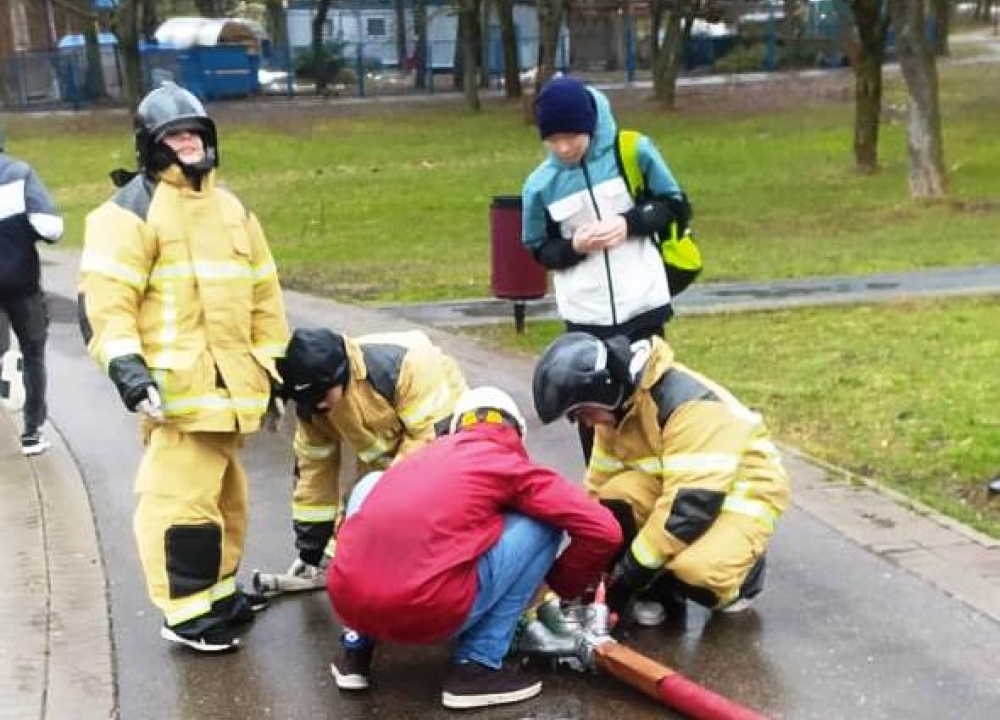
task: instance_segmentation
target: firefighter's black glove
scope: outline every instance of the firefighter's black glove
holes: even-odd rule
[[[658,570],[648,568],[640,564],[629,547],[611,570],[608,582],[606,601],[610,611],[621,615],[633,595],[652,581]]]
[[[141,403],[149,398],[147,390],[151,388],[155,389],[155,383],[143,357],[137,354],[132,354],[114,358],[109,364],[108,369],[109,377],[116,387],[124,404],[130,411],[135,412]]]

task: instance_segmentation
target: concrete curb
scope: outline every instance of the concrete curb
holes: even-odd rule
[[[52,446],[46,454],[29,459],[20,454],[19,433],[10,415],[0,412],[0,459],[5,470],[0,478],[0,493],[4,498],[0,514],[6,551],[0,557],[0,571],[6,580],[0,591],[0,623],[4,636],[0,649],[0,718],[13,720],[116,717],[116,706],[106,584],[93,517],[83,480],[63,439],[51,425],[46,431]]]
[[[818,520],[894,565],[910,572],[1000,624],[1000,542],[872,479],[857,475],[794,448],[781,446],[793,483],[793,503]]]

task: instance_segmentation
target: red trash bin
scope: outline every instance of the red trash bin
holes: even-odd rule
[[[520,196],[498,196],[493,198],[490,210],[491,264],[491,289],[495,297],[514,301],[515,326],[518,333],[524,330],[525,301],[543,298],[547,290],[547,276],[545,268],[535,261],[522,243],[521,226],[521,211],[522,205]]]

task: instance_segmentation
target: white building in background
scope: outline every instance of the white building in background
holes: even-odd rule
[[[407,1],[406,30],[408,58],[399,58],[396,42],[396,17],[393,0],[356,0],[352,2],[331,5],[326,22],[325,38],[345,43],[345,57],[357,57],[359,46],[364,57],[388,67],[405,66],[412,58],[415,42],[412,21],[412,2]],[[454,3],[447,0],[427,0],[428,30],[428,49],[431,67],[436,70],[450,70],[454,59],[458,20]],[[518,40],[519,63],[522,69],[534,67],[537,56],[538,22],[535,2],[521,2],[514,5],[514,19]],[[288,4],[287,14],[289,42],[293,52],[311,46],[312,26],[316,4],[314,0],[291,0]],[[500,23],[496,15],[491,13],[488,24],[487,50],[491,70],[500,71],[502,54]],[[568,33],[565,27],[561,31],[559,64],[564,65],[568,60]]]

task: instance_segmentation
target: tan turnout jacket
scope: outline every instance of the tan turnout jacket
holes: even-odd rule
[[[770,440],[761,415],[743,405],[724,388],[674,360],[672,350],[660,337],[652,337],[650,354],[635,392],[624,406],[625,415],[617,427],[598,426],[585,484],[592,493],[599,494],[600,488],[621,472],[638,471],[658,478],[663,487],[652,508],[643,508],[648,517],[632,544],[633,553],[644,566],[660,568],[691,544],[683,538],[695,526],[709,524],[720,513],[737,513],[751,517],[770,530],[788,505],[789,483],[776,448]],[[681,538],[670,529],[677,528]]]
[[[233,194],[214,185],[214,171],[204,178],[201,190],[195,191],[176,165],[171,167],[154,184],[139,175],[87,217],[80,278],[81,308],[92,331],[87,350],[105,369],[114,358],[137,353],[144,358],[162,395],[166,420],[184,431],[255,431],[268,403],[275,358],[282,356],[289,334],[276,268],[259,222]]]

